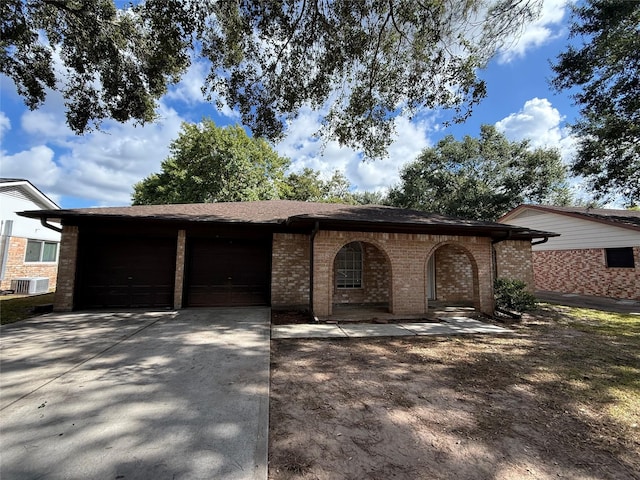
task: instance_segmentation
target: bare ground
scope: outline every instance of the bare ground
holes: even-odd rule
[[[551,307],[512,326],[516,333],[506,336],[424,337],[378,339],[298,340],[272,341],[269,459],[269,479],[458,479],[640,479],[640,411],[633,409],[638,397],[627,398],[623,392],[640,388],[640,355],[638,339],[589,333],[555,321],[558,315]]]

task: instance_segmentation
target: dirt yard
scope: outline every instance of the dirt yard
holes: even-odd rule
[[[640,319],[621,325],[601,324],[562,308],[546,306],[512,327],[515,333],[506,336],[424,337],[380,339],[311,340],[272,340],[269,479],[475,479],[640,479]]]

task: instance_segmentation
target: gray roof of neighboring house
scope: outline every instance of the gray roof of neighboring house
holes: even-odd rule
[[[531,209],[545,212],[561,214],[608,224],[621,227],[640,230],[640,211],[635,210],[615,209],[608,209],[581,207],[566,207],[543,205],[528,205],[524,204],[517,207],[513,210],[502,217],[502,219],[516,215],[524,209]]]
[[[52,206],[59,208],[58,205],[32,183],[29,180],[21,178],[12,178],[0,177],[0,190],[5,193],[21,189],[28,199],[38,204],[41,204],[45,208]]]
[[[0,177],[0,183],[4,183],[23,182],[28,182],[28,180],[27,179],[17,178],[10,178]]]
[[[280,200],[208,203],[202,204],[180,204],[93,208],[21,212],[23,216],[79,223],[87,219],[117,219],[126,220],[195,223],[205,222],[279,226],[285,229],[311,229],[317,221],[324,229],[353,229],[423,233],[448,233],[464,235],[478,234],[498,238],[509,236],[513,238],[541,238],[557,235],[550,232],[544,232],[492,222],[468,220],[427,213],[421,211],[376,205],[351,205]]]

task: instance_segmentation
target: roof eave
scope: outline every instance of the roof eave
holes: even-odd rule
[[[42,219],[53,222],[68,224],[105,221],[146,222],[169,224],[221,224],[279,228],[298,231],[311,229],[319,221],[325,230],[399,233],[472,236],[483,236],[495,239],[506,237],[515,240],[529,240],[537,238],[554,237],[560,235],[553,232],[537,231],[505,224],[488,225],[434,224],[411,222],[363,221],[306,216],[302,217],[291,216],[287,219],[277,218],[266,221],[249,221],[238,219],[208,216],[170,216],[164,215],[142,216],[83,214],[77,211],[51,210],[35,210],[31,211],[17,212],[24,217]]]
[[[528,209],[553,214],[562,215],[583,220],[590,221],[616,227],[628,229],[636,231],[640,231],[640,226],[632,224],[614,221],[603,216],[592,216],[576,212],[562,211],[540,205],[524,205],[524,204],[517,207],[500,218],[498,221],[503,222],[507,221],[516,217],[523,211]]]

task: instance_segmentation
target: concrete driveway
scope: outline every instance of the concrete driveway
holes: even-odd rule
[[[185,310],[177,312],[128,312],[51,314],[0,328],[0,478],[13,480],[41,478],[52,479],[267,479],[267,459],[269,372],[269,310],[265,308],[235,308],[227,309]]]

